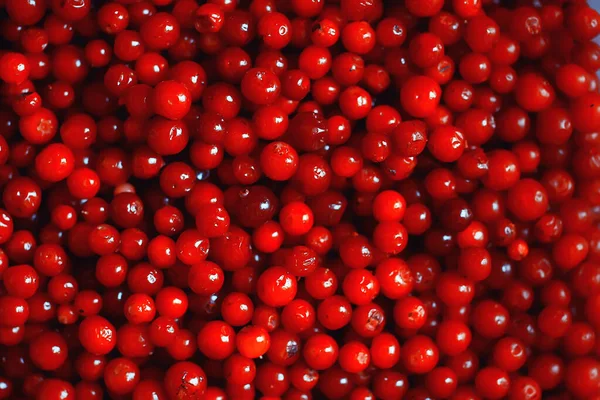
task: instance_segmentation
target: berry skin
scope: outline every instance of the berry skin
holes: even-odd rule
[[[307,233],[312,227],[314,223],[314,218],[312,210],[306,205],[300,202],[293,202],[284,206],[281,210],[279,216],[281,226],[284,231],[292,235],[301,235]]]
[[[154,88],[151,96],[152,100],[152,106],[155,113],[169,119],[176,120],[181,119],[189,112],[191,105],[191,94],[185,84],[175,81],[162,81]]]
[[[116,331],[114,326],[109,321],[102,317],[98,316],[91,316],[84,319],[80,325],[79,330],[79,337],[84,348],[90,353],[98,355],[104,355],[109,353],[116,346]]]
[[[37,291],[39,287],[39,275],[35,269],[28,265],[17,265],[4,270],[2,275],[4,287],[9,295],[25,299],[32,297]]]
[[[451,356],[456,356],[467,350],[467,349],[471,343],[472,338],[472,334],[468,326],[461,322],[449,320],[441,323],[436,336],[436,342],[438,345],[441,352]]]
[[[332,367],[338,357],[339,348],[334,339],[327,335],[323,334],[317,334],[310,337],[305,344],[303,352],[305,362],[312,368],[318,370],[325,370]]]
[[[68,147],[58,144],[53,144],[44,149],[36,158],[35,163],[36,169],[41,178],[51,182],[57,182],[62,180],[69,176],[73,172],[74,164],[74,159],[73,154]]]
[[[339,99],[340,108],[345,116],[352,120],[362,119],[366,117],[371,109],[372,98],[368,92],[361,88],[356,86],[351,86],[342,92]]]
[[[215,4],[208,3],[201,6],[195,11],[194,28],[201,33],[216,33],[222,29],[224,22],[224,12],[219,6]]]
[[[67,344],[64,338],[60,334],[53,332],[47,332],[41,334],[32,341],[30,345],[30,356],[32,360],[40,369],[48,371],[56,370],[64,364],[68,357],[68,353]]]
[[[0,79],[8,83],[17,84],[21,83],[27,79],[29,75],[29,71],[30,67],[27,59],[24,55],[19,53],[7,52],[0,57],[0,64],[3,66],[0,69]]]
[[[55,113],[46,108],[43,107],[31,114],[20,118],[19,123],[19,129],[23,137],[29,142],[33,144],[45,144],[52,140],[58,130],[58,122]]]
[[[52,379],[46,379],[37,384],[37,396],[47,398],[55,397],[59,396],[68,399],[75,398],[77,393],[74,387],[68,382],[63,380],[50,378]]]
[[[290,179],[295,173],[298,167],[298,154],[295,149],[285,142],[272,142],[263,148],[260,157],[260,163],[263,173],[270,179],[278,181],[285,181]]]
[[[572,102],[571,111],[571,116],[574,128],[586,132],[591,132],[600,127],[600,107],[599,103],[600,97],[597,93],[590,93],[582,95]]]
[[[176,42],[180,35],[180,24],[171,14],[164,12],[160,12],[150,16],[141,24],[139,33],[143,42],[148,48],[156,50],[165,50],[173,46]]]
[[[270,12],[261,17],[258,23],[257,32],[265,44],[270,48],[278,50],[287,46],[291,39],[291,24],[289,19],[283,14],[276,12]]]
[[[211,321],[206,324],[198,334],[198,349],[207,357],[214,360],[220,360],[225,359],[233,353],[235,342],[235,333],[232,327],[226,323],[219,321]]]
[[[346,371],[352,373],[357,373],[363,371],[369,365],[370,359],[369,350],[367,346],[359,342],[348,342],[339,350],[339,362],[341,367]]]
[[[463,153],[465,145],[465,141],[464,134],[458,129],[451,126],[441,126],[432,131],[429,136],[428,148],[435,158],[443,162],[453,162],[458,160]]]
[[[438,13],[442,8],[445,2],[438,0],[432,0],[423,2],[418,0],[410,0],[406,2],[406,6],[409,11],[416,16],[421,17],[430,17]]]
[[[297,285],[295,277],[290,274],[287,270],[282,267],[272,267],[262,273],[257,283],[257,292],[260,299],[266,304],[273,307],[280,307],[288,304],[295,297],[297,290]]]
[[[271,342],[269,332],[260,326],[248,325],[238,332],[236,339],[236,346],[241,355],[250,359],[257,358],[263,355],[268,351]]]
[[[503,371],[495,367],[487,367],[480,370],[475,378],[475,385],[477,392],[486,397],[492,399],[499,399],[505,397],[508,393],[510,386],[510,379],[505,371]]]
[[[400,97],[401,103],[404,110],[414,117],[421,118],[428,117],[434,112],[440,101],[441,94],[441,90],[438,84],[430,78],[423,76],[415,76],[407,81],[402,87]]]
[[[575,98],[581,97],[588,92],[589,84],[589,76],[585,69],[575,64],[565,64],[556,70],[556,84],[557,88],[570,97]]]
[[[549,107],[555,99],[555,92],[551,84],[539,75],[531,74],[526,74],[519,77],[518,83],[516,87],[515,96],[518,104],[526,110],[530,112],[539,112]]]
[[[170,367],[166,372],[164,378],[164,385],[166,393],[173,398],[182,397],[184,398],[189,397],[193,398],[198,396],[202,396],[206,391],[207,385],[207,378],[205,373],[201,367],[191,362],[178,362]]]
[[[548,200],[546,192],[542,185],[538,182],[530,179],[523,179],[510,188],[507,203],[507,208],[521,220],[525,221],[529,221],[537,219],[543,215],[546,211],[548,206]]]
[[[394,319],[397,325],[402,328],[416,330],[420,328],[425,324],[427,317],[427,312],[422,301],[414,297],[406,297],[396,302],[394,309]]]
[[[356,21],[347,24],[343,29],[341,35],[341,40],[345,48],[352,53],[361,54],[366,54],[374,48],[375,44],[375,32],[369,23],[362,21]]]
[[[375,270],[375,275],[381,287],[382,294],[391,299],[399,299],[408,295],[412,290],[414,286],[414,275],[410,268],[406,263],[399,259],[393,258],[389,258],[378,264]]]
[[[410,41],[409,52],[412,60],[416,65],[422,68],[427,68],[436,65],[444,55],[444,47],[440,38],[433,34],[429,33],[424,33],[417,36]]]
[[[439,356],[438,349],[432,340],[424,336],[415,336],[406,342],[402,348],[401,355],[402,362],[407,371],[418,374],[426,373],[432,370],[438,362]]]
[[[241,81],[241,91],[245,98],[255,104],[263,105],[273,103],[279,95],[281,88],[280,82],[277,76],[271,71],[264,69],[254,68],[247,71]]]

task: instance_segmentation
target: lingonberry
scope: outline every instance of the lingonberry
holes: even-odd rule
[[[409,54],[413,63],[419,67],[424,68],[432,67],[440,61],[444,54],[444,46],[441,39],[434,34],[430,33],[422,33],[411,40],[409,47]]]
[[[393,312],[396,325],[404,329],[418,330],[420,328],[425,324],[427,317],[427,311],[422,301],[414,297],[406,297],[399,300],[395,304]]]
[[[183,396],[194,397],[203,396],[207,387],[207,378],[203,369],[199,366],[191,362],[184,361],[173,364],[165,373],[164,382],[164,386],[168,396],[172,397]]]
[[[401,6],[378,0],[302,0],[116,1],[92,6],[92,1],[6,0],[0,28],[9,46],[1,55],[0,184],[4,209],[0,210],[0,278],[0,343],[5,347],[0,397],[253,398],[257,397],[380,399],[413,398],[588,398],[597,392],[597,348],[600,232],[595,225],[598,203],[600,103],[596,73],[600,67],[598,13],[583,2],[572,4],[522,2],[512,5],[476,0],[429,1],[407,0]],[[51,372],[52,379],[32,372],[33,368]]]
[[[5,269],[2,274],[4,287],[9,295],[25,299],[29,298],[35,294],[39,287],[39,276],[35,269],[28,265],[18,265]]]
[[[46,371],[54,371],[61,367],[67,359],[68,353],[67,343],[61,334],[54,332],[45,332],[34,338],[31,342],[29,348],[29,352],[32,362],[39,368]]]
[[[19,121],[19,129],[23,137],[32,144],[44,144],[50,141],[54,137],[58,130],[58,122],[55,114],[49,109],[43,107],[29,115],[23,116]]]
[[[291,39],[291,24],[289,19],[283,14],[276,12],[272,12],[264,15],[259,19],[257,27],[257,33],[262,39],[265,45],[273,49],[281,49],[287,46]]]
[[[257,282],[257,293],[262,302],[270,306],[279,307],[286,305],[294,298],[297,292],[297,285],[296,278],[283,268],[275,266],[268,269],[261,274]]]
[[[426,373],[432,370],[438,362],[439,356],[438,348],[430,338],[422,335],[417,335],[405,342],[401,352],[401,360],[407,371],[418,374]]]
[[[380,288],[379,282],[375,276],[372,273],[365,269],[354,269],[346,274],[343,281],[342,288],[345,296],[350,302],[356,305],[364,305],[369,303],[378,295]]]
[[[526,242],[522,239],[518,239],[508,245],[506,251],[511,260],[520,261],[528,255],[529,251],[529,247]]]
[[[484,53],[490,51],[499,42],[500,30],[498,24],[491,18],[485,15],[478,15],[468,21],[465,28],[464,34],[464,38],[470,48],[475,52],[479,52]]]
[[[341,368],[350,373],[358,373],[366,369],[369,365],[371,356],[370,355],[369,348],[364,344],[357,341],[349,342],[340,348],[339,355],[339,361]]]
[[[458,66],[458,69],[462,78],[469,83],[474,84],[479,84],[485,82],[489,79],[492,72],[491,69],[491,62],[485,55],[478,53],[471,53],[462,57]]]
[[[252,382],[256,375],[256,366],[253,360],[238,354],[232,354],[225,362],[223,366],[223,373],[226,379],[233,384],[242,385],[248,384]]]
[[[180,25],[173,15],[165,12],[160,12],[150,16],[141,23],[139,33],[145,45],[152,49],[159,50],[165,50],[174,45],[180,35]]]
[[[0,68],[0,78],[5,82],[15,84],[21,83],[27,79],[29,75],[29,63],[24,54],[13,52],[6,52],[0,59],[0,63],[2,64],[2,68]]]
[[[252,237],[253,245],[260,251],[267,253],[272,253],[280,249],[283,243],[283,231],[281,227],[277,222],[268,221],[256,228]]]
[[[150,339],[154,345],[162,347],[166,347],[174,341],[179,331],[179,327],[174,319],[169,317],[161,316],[153,320],[149,328],[148,332]]]
[[[247,71],[244,75],[241,82],[241,91],[245,98],[252,102],[252,103],[261,105],[273,103],[276,98],[278,97],[281,90],[281,85],[277,76],[272,72],[266,69],[258,68],[254,68]]]
[[[509,321],[510,316],[508,310],[500,304],[491,300],[483,300],[475,306],[472,312],[472,321],[475,331],[486,338],[497,338],[502,336],[506,331]]]
[[[321,333],[319,333],[308,338],[304,345],[303,352],[304,359],[308,366],[317,370],[325,370],[332,367],[338,357],[339,348],[336,342],[331,336]]]
[[[38,383],[36,389],[36,396],[53,397],[62,397],[66,399],[76,398],[76,391],[72,384],[66,381],[59,379],[52,378],[48,379],[45,379]]]
[[[317,299],[324,299],[332,295],[336,292],[338,285],[338,279],[332,270],[327,268],[319,267],[305,278],[305,287],[308,293],[313,297]]]
[[[288,204],[287,204],[280,210],[279,217],[280,223],[284,232],[294,235],[301,235],[307,233],[312,227],[314,223],[314,218],[312,210],[305,204],[300,202],[293,202]]]
[[[233,326],[243,326],[247,324],[251,321],[254,310],[254,306],[251,299],[244,293],[233,292],[225,296],[221,305],[221,313],[224,320],[226,322]]]
[[[166,349],[168,354],[175,360],[182,361],[191,358],[197,350],[197,344],[195,335],[191,331],[187,329],[180,329],[175,335],[174,340],[167,345]]]
[[[426,375],[425,382],[425,386],[432,396],[443,398],[453,394],[457,388],[458,384],[456,373],[451,369],[447,367],[437,367]]]
[[[236,348],[241,355],[250,359],[257,358],[265,354],[268,350],[270,346],[270,336],[266,329],[262,327],[254,325],[248,325],[240,330],[235,337],[236,341]]]
[[[184,315],[188,307],[188,299],[184,291],[175,287],[164,287],[156,294],[155,301],[156,310],[159,315],[174,318],[179,318]]]
[[[375,275],[380,285],[382,294],[391,299],[398,299],[402,298],[410,293],[414,285],[414,277],[413,273],[407,264],[401,260],[394,258],[389,258],[378,264],[375,271]]]
[[[295,149],[285,142],[271,142],[261,150],[260,161],[261,168],[264,174],[271,179],[278,181],[284,181],[290,179],[296,171],[298,166],[298,155]]]
[[[79,339],[83,347],[90,353],[98,355],[104,355],[109,353],[116,345],[116,329],[109,321],[102,317],[98,316],[89,316],[82,321],[79,328]]]
[[[137,294],[133,294],[127,298],[124,307],[124,313],[129,322],[136,324],[147,323],[151,322],[154,318],[156,314],[156,310],[154,301],[149,295],[139,293]]]
[[[525,363],[527,355],[525,345],[517,339],[509,337],[505,337],[497,342],[493,350],[493,357],[495,365],[505,371],[513,372],[521,368]]]
[[[187,265],[192,265],[205,260],[209,251],[209,240],[199,232],[196,230],[190,229],[182,232],[179,236],[175,244],[175,249],[177,259]],[[153,242],[151,240],[149,246],[149,252]]]
[[[415,76],[408,80],[401,89],[400,98],[402,106],[411,116],[421,118],[429,116],[434,112],[440,101],[441,91],[439,84],[429,77],[423,76]]]
[[[356,268],[358,269],[367,267],[372,262],[373,256],[373,248],[368,239],[363,236],[351,236],[346,238],[345,238],[339,247],[340,255],[342,262],[347,266],[351,268]],[[394,241],[393,246],[395,246],[397,242]],[[392,239],[396,239],[393,236]]]
[[[267,353],[267,357],[271,363],[284,367],[290,366],[300,358],[300,339],[297,334],[288,332],[282,329],[277,329],[271,333],[271,345]]]
[[[300,333],[310,328],[314,325],[316,318],[315,311],[311,304],[304,300],[298,299],[294,300],[284,307],[281,314],[281,322],[283,326],[288,332],[295,333]]]
[[[496,367],[485,367],[478,372],[475,378],[475,386],[477,393],[487,398],[494,399],[499,399],[505,397],[508,393],[511,383],[508,374],[504,371]]]
[[[548,108],[554,100],[555,96],[555,92],[550,83],[540,76],[535,74],[529,73],[519,77],[519,80],[515,90],[515,96],[518,104],[526,110],[538,112]]]
[[[288,117],[280,107],[276,106],[266,106],[258,109],[253,116],[253,128],[258,137],[262,139],[271,140],[281,137],[286,132],[289,125]]]
[[[207,33],[211,32],[214,33],[218,32],[222,29],[224,22],[224,10],[216,4],[207,3],[199,7],[195,10],[194,23],[194,28],[201,33]]]
[[[456,356],[467,350],[471,343],[472,335],[469,327],[460,321],[449,320],[447,321],[443,321],[439,326],[436,336],[436,342],[441,352],[450,356]]]
[[[326,328],[332,330],[339,330],[351,322],[352,310],[350,302],[342,296],[332,296],[322,301],[318,306],[317,313],[318,321]]]
[[[225,359],[233,353],[235,344],[235,332],[232,327],[232,326],[222,321],[210,321],[203,327],[198,334],[198,348],[205,356],[211,359],[220,360]]]
[[[184,84],[176,81],[166,80],[159,83],[154,88],[151,95],[152,107],[155,113],[169,119],[177,120],[182,118],[189,112],[191,105],[191,93]]]

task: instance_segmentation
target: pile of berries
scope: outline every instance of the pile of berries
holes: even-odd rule
[[[0,0],[0,399],[76,400],[277,400],[439,400],[600,400],[600,93],[600,46],[592,41],[600,32],[600,14],[581,0]]]

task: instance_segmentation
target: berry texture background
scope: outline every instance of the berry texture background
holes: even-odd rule
[[[0,400],[377,400],[600,400],[600,15],[597,1],[569,0],[0,0]]]

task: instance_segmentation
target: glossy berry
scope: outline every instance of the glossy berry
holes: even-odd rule
[[[400,98],[402,106],[411,116],[421,118],[430,116],[434,112],[440,101],[441,90],[438,84],[430,78],[423,76],[415,76],[407,81],[404,85],[401,90]]]
[[[155,113],[164,117],[175,120],[183,118],[188,112],[191,106],[191,94],[186,86],[182,83],[175,81],[161,81],[153,90],[151,96],[152,106]]]

